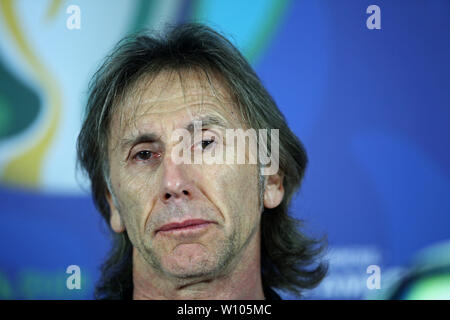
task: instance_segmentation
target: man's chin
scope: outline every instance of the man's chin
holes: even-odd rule
[[[218,259],[217,252],[211,252],[204,246],[200,244],[194,243],[192,244],[183,244],[179,245],[161,261],[163,269],[169,274],[175,277],[184,278],[189,278],[202,277],[214,274],[220,268]]]

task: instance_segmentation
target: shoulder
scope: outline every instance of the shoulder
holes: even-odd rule
[[[266,300],[282,300],[278,293],[274,291],[271,287],[264,287],[263,289]]]

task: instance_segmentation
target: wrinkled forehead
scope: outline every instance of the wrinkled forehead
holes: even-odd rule
[[[195,118],[204,114],[209,114],[221,118],[232,126],[239,126],[240,122],[236,105],[230,94],[225,82],[217,75],[211,72],[207,73],[196,70],[166,70],[154,75],[143,76],[131,86],[115,107],[110,128],[110,132],[114,135],[124,135],[128,132],[138,129],[141,123],[150,121],[155,123],[175,119],[180,122],[189,118]]]

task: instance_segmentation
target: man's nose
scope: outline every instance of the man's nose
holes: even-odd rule
[[[161,200],[166,203],[173,201],[178,202],[192,199],[194,192],[194,187],[192,181],[189,177],[188,170],[188,166],[184,164],[175,164],[170,158],[165,160],[163,164],[164,166],[163,171],[164,169],[163,177],[161,195]]]

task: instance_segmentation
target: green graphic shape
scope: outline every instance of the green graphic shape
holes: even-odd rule
[[[29,87],[14,75],[7,70],[2,60],[0,58],[0,140],[8,138],[21,132],[31,125],[38,115],[40,111],[41,107],[38,95],[33,89]]]

